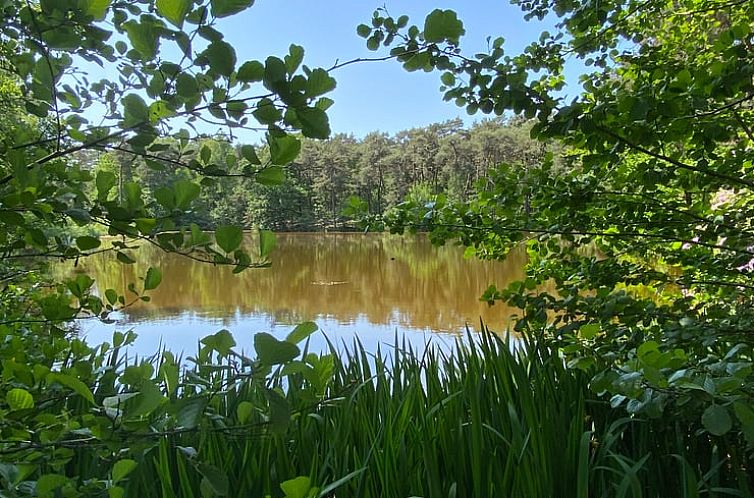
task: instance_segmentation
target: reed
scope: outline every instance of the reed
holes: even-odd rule
[[[149,497],[157,480],[171,487],[175,496],[197,496],[207,473],[192,465],[185,447],[195,448],[202,461],[226,476],[229,496],[300,496],[283,493],[281,483],[306,475],[301,496],[327,496],[327,485],[335,483],[337,497],[487,497],[644,497],[749,496],[746,480],[735,475],[714,442],[701,443],[671,421],[629,419],[589,391],[587,375],[567,368],[556,351],[544,342],[526,341],[515,344],[488,333],[458,343],[450,353],[431,347],[419,355],[407,342],[369,354],[357,341],[348,348],[331,345],[332,371],[324,398],[310,406],[298,405],[284,431],[270,431],[261,423],[259,432],[197,432],[164,441],[146,454],[139,471],[140,478],[131,481],[128,495]],[[226,392],[218,414],[230,418],[243,401],[266,407],[259,394],[242,388]],[[287,390],[290,396],[307,387],[307,381],[295,372],[271,387]]]
[[[313,497],[519,497],[534,498],[751,496],[751,455],[740,442],[697,437],[693,427],[682,427],[674,420],[629,418],[589,390],[589,375],[566,367],[558,350],[544,339],[513,343],[487,332],[461,340],[448,352],[432,346],[420,353],[404,342],[370,353],[357,341],[347,347],[330,344],[329,355],[302,354],[296,360],[275,362],[272,366],[228,354],[211,357],[204,346],[195,360],[196,365],[182,374],[176,390],[168,387],[176,382],[159,383],[165,402],[147,415],[121,420],[119,429],[106,437],[102,433],[71,450],[69,441],[47,453],[70,451],[63,468],[51,458],[23,481],[13,482],[13,476],[27,467],[4,462],[0,467],[0,479],[6,486],[3,496],[27,496],[36,490],[38,496],[78,496],[202,498],[216,496],[309,498]],[[153,365],[156,378],[174,378],[179,361],[164,353]],[[120,382],[133,377],[140,366],[120,364]],[[140,404],[152,390],[143,383]],[[224,352],[228,348],[215,338],[212,346]]]

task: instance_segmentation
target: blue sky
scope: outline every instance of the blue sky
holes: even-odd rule
[[[456,10],[467,31],[460,45],[465,53],[471,54],[486,49],[486,36],[504,36],[506,53],[517,54],[545,29],[552,29],[552,22],[525,21],[519,8],[503,0],[430,1],[424,0],[382,2],[365,0],[258,0],[253,7],[239,14],[221,20],[218,27],[236,50],[239,62],[286,54],[291,43],[303,46],[306,51],[304,63],[312,67],[331,67],[337,60],[341,62],[360,57],[374,57],[375,53],[366,49],[365,41],[356,35],[356,25],[369,22],[375,8],[385,6],[392,16],[409,15],[412,23],[421,27],[425,16],[435,8]],[[443,101],[439,88],[439,74],[418,72],[407,73],[396,61],[356,63],[338,70],[334,75],[339,87],[329,96],[337,102],[328,112],[334,133],[351,133],[359,137],[376,130],[392,133],[461,116],[469,123],[484,116],[467,117],[465,110]]]

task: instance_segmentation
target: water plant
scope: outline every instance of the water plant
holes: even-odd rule
[[[358,342],[347,346],[331,344],[327,355],[308,352],[305,341],[317,328],[313,323],[303,323],[281,341],[267,334],[255,335],[256,358],[240,355],[228,330],[203,338],[196,355],[182,360],[166,350],[150,359],[127,359],[121,352],[135,336],[117,333],[114,342],[92,348],[75,339],[54,356],[25,370],[22,362],[4,361],[0,421],[0,495],[6,497],[34,496],[141,496],[208,497],[213,496],[338,497],[470,497],[481,496],[570,497],[751,496],[751,454],[732,437],[699,437],[703,430],[666,420],[626,416],[589,388],[589,374],[567,367],[557,347],[547,341],[523,340],[515,343],[488,332],[461,340],[449,352],[432,346],[418,352],[404,341],[369,354]]]

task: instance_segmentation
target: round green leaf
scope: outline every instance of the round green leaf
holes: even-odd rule
[[[258,61],[248,61],[243,64],[240,67],[237,74],[237,79],[242,82],[249,83],[260,81],[264,78],[264,71],[265,73],[264,65]]]
[[[224,76],[230,76],[235,67],[236,61],[236,53],[232,46],[226,42],[217,40],[211,43],[203,53],[207,60],[211,70],[217,74]]]
[[[240,227],[225,225],[217,228],[215,232],[215,239],[218,245],[227,253],[233,252],[235,250],[240,246],[243,238],[243,233]]]
[[[457,44],[460,38],[465,32],[463,24],[457,17],[456,13],[451,10],[446,10],[436,9],[425,18],[424,35],[426,41],[432,43],[437,43],[446,41]]]
[[[129,459],[124,459],[117,461],[113,467],[112,474],[112,479],[115,484],[121,481],[137,467],[137,462],[133,460]]]
[[[6,401],[10,407],[11,411],[29,409],[34,407],[34,403],[32,395],[24,389],[18,388],[14,388],[9,391],[6,396]]]
[[[710,405],[704,412],[702,416],[702,422],[705,429],[712,434],[717,436],[721,436],[727,433],[732,427],[732,421],[727,409],[719,405]]]

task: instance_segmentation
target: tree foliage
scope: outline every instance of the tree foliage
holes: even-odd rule
[[[407,70],[439,71],[446,98],[473,113],[519,113],[536,120],[532,134],[542,140],[556,140],[563,146],[562,167],[555,167],[553,156],[524,172],[507,164],[499,168],[471,202],[406,203],[384,218],[393,231],[425,226],[437,242],[456,239],[483,257],[503,258],[514,245],[525,244],[529,254],[526,280],[500,290],[492,285],[483,298],[492,302],[503,299],[522,309],[516,329],[557,339],[571,366],[593,373],[592,388],[635,416],[670,416],[711,437],[725,437],[725,444],[754,447],[754,394],[752,325],[754,294],[750,281],[754,243],[752,236],[752,166],[754,159],[754,66],[752,62],[754,3],[742,1],[683,0],[613,1],[590,4],[552,0],[517,2],[529,19],[558,16],[557,32],[544,34],[521,54],[507,55],[502,38],[490,39],[489,52],[466,57],[460,48],[463,23],[445,10],[428,14],[423,28],[390,17],[383,9],[375,12],[371,26],[358,28],[373,50],[382,43]],[[573,56],[588,68],[581,79],[582,93],[568,102],[561,95],[565,62]],[[549,280],[557,285],[557,293],[538,292],[538,286]]]
[[[195,224],[203,190],[213,187],[217,178],[249,178],[261,183],[279,177],[279,169],[297,158],[301,136],[323,138],[330,134],[325,109],[333,102],[322,96],[336,86],[328,71],[303,65],[304,49],[291,44],[289,53],[259,61],[242,61],[218,29],[219,19],[251,7],[252,0],[61,0],[1,0],[0,5],[0,249],[0,357],[3,363],[0,384],[0,496],[124,496],[124,484],[141,459],[158,453],[161,437],[212,425],[232,384],[245,393],[233,403],[255,402],[256,409],[238,421],[236,413],[224,413],[230,425],[257,424],[280,427],[290,415],[289,400],[273,380],[273,367],[291,363],[301,350],[287,342],[257,344],[257,355],[267,360],[243,358],[232,350],[235,344],[226,330],[204,339],[191,374],[172,353],[157,354],[152,361],[126,362],[120,354],[135,335],[116,333],[112,343],[91,347],[75,336],[74,320],[107,319],[111,312],[148,298],[164,277],[158,268],[150,268],[122,294],[112,289],[98,289],[93,279],[81,272],[71,279],[49,280],[43,271],[46,261],[73,260],[111,251],[120,264],[134,264],[132,248],[143,243],[210,263],[232,265],[236,271],[267,265],[275,237],[262,230],[258,251],[241,247],[241,227],[228,222],[210,234]],[[262,162],[249,145],[239,150],[199,140],[199,126],[211,126],[232,136],[239,128],[263,129],[269,154]],[[201,496],[227,495],[228,477],[187,450],[193,471],[201,475]],[[90,446],[93,465],[83,467],[76,458],[77,448]],[[155,176],[148,184],[137,182],[141,165]],[[117,76],[97,80],[105,66]],[[296,343],[314,330],[296,333]]]

